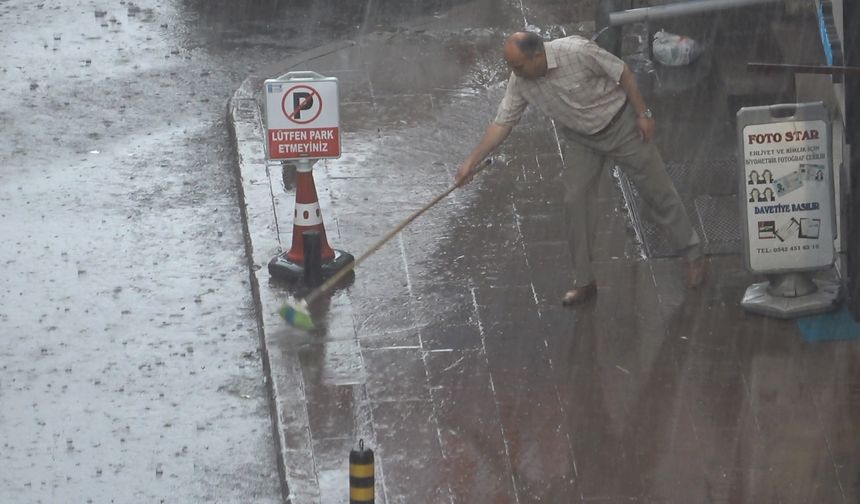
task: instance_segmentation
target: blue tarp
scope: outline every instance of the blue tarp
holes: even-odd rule
[[[847,305],[844,304],[839,310],[824,314],[800,318],[796,320],[797,325],[803,334],[805,342],[813,342],[860,339],[860,324],[854,321],[849,312]]]

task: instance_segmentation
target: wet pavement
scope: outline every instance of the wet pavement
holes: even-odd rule
[[[450,184],[456,168],[492,118],[507,74],[499,52],[504,35],[527,24],[551,36],[592,32],[593,25],[560,10],[555,2],[524,2],[499,10],[476,1],[410,30],[369,33],[355,40],[325,46],[252,74],[234,95],[228,115],[236,138],[249,251],[276,411],[280,464],[293,503],[348,502],[348,452],[361,439],[376,451],[377,501],[385,503],[447,502],[848,503],[860,500],[860,445],[856,426],[860,405],[860,343],[806,344],[794,322],[746,314],[738,305],[746,287],[760,279],[745,271],[732,228],[708,249],[709,278],[702,289],[685,288],[683,260],[660,252],[660,237],[647,233],[647,216],[637,221],[638,203],[617,171],[607,168],[593,203],[599,216],[595,257],[599,292],[596,300],[574,310],[561,308],[558,298],[570,285],[570,259],[562,237],[560,171],[564,168],[552,122],[529,111],[488,170],[428,212],[358,268],[355,279],[311,307],[319,328],[309,334],[289,327],[275,313],[283,301],[303,288],[270,278],[264,265],[292,242],[293,169],[265,161],[259,105],[263,80],[294,70],[310,70],[340,79],[343,157],[317,163],[314,174],[330,244],[358,255]],[[674,22],[706,40],[710,51],[700,76],[642,75],[644,89],[658,119],[658,140],[678,186],[701,227],[706,224],[695,198],[735,197],[731,172],[718,172],[734,154],[733,107],[766,102],[790,92],[784,81],[750,79],[741,69],[745,54],[779,57],[777,50],[806,40],[815,58],[816,28],[808,18],[774,17],[773,9]],[[766,34],[749,36],[770,21],[789,38]]]
[[[681,260],[658,253],[660,237],[648,237],[629,213],[638,203],[623,189],[624,179],[608,169],[595,202],[600,212],[597,253],[598,299],[576,310],[562,310],[556,299],[569,285],[569,259],[561,235],[560,191],[555,177],[563,169],[551,122],[530,112],[487,172],[422,217],[360,267],[354,282],[313,306],[322,328],[310,334],[288,328],[274,312],[294,288],[269,278],[264,264],[291,241],[292,190],[290,169],[263,162],[258,103],[262,79],[305,68],[340,78],[344,156],[316,164],[315,176],[330,243],[358,255],[409,214],[447,187],[457,166],[495,110],[506,73],[497,51],[506,31],[529,23],[553,34],[590,33],[590,24],[530,18],[534,4],[521,8],[488,16],[461,9],[418,30],[370,34],[354,43],[329,45],[251,76],[233,98],[231,112],[237,140],[251,252],[277,412],[281,461],[293,502],[347,502],[347,454],[360,437],[377,451],[377,502],[855,502],[860,494],[858,442],[855,429],[860,381],[856,343],[805,344],[794,323],[745,314],[738,306],[743,290],[757,279],[743,270],[737,248],[723,242],[710,244],[710,281],[698,292],[684,288]],[[737,55],[749,50],[749,39],[730,17],[719,26],[739,28],[731,35],[713,36],[713,65],[694,86],[671,89],[662,81],[647,96],[660,119],[658,139],[670,166],[693,166],[674,174],[685,198],[733,196],[722,177],[702,170],[733,156],[732,99],[763,100],[786,92],[783,82],[752,82],[736,68]],[[803,24],[799,33],[814,37],[814,29]]]

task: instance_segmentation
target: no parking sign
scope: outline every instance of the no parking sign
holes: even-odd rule
[[[339,158],[341,153],[340,143],[338,83],[335,77],[325,77],[314,72],[303,71],[288,73],[276,79],[265,80],[266,106],[266,134],[267,158],[271,160]]]

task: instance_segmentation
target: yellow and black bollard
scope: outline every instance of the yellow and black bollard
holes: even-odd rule
[[[364,448],[363,440],[360,440],[358,450],[351,450],[349,458],[350,494],[350,504],[374,504],[375,500],[374,454],[372,450]]]

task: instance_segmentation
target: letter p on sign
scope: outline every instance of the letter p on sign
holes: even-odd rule
[[[292,115],[293,119],[302,120],[301,113],[304,110],[309,110],[314,106],[313,94],[305,91],[296,91],[292,93],[293,101]]]

